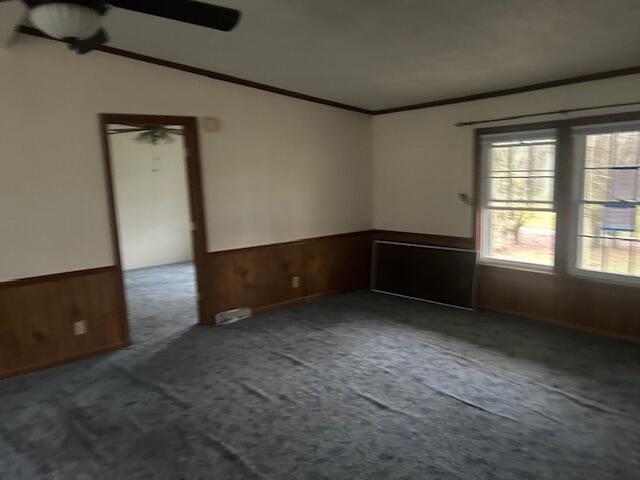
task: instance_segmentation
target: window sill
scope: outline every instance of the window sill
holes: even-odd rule
[[[597,283],[639,288],[640,286],[640,277],[631,277],[622,275],[605,273],[574,268],[568,272],[569,276],[583,280]]]
[[[534,264],[513,262],[496,260],[496,259],[481,258],[476,262],[480,266],[485,266],[495,268],[501,268],[526,272],[533,273],[552,275],[556,274],[555,268],[552,266],[538,265]]]
[[[613,274],[603,274],[599,272],[593,272],[585,270],[573,269],[563,274],[556,271],[554,267],[539,266],[530,264],[522,264],[511,262],[502,262],[490,259],[479,259],[476,266],[508,270],[536,274],[555,276],[587,282],[599,284],[633,288],[640,288],[640,278],[636,277],[623,277]]]

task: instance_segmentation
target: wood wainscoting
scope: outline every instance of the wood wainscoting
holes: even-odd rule
[[[125,307],[120,291],[120,271],[114,266],[24,279],[0,283],[0,378],[36,370],[113,350],[130,344],[125,315]],[[74,323],[81,320],[86,321],[86,334],[74,336]]]
[[[480,264],[476,268],[475,309],[494,311],[559,325],[568,328],[611,337],[640,342],[640,287],[611,283],[564,274],[526,270]],[[394,242],[427,245],[471,250],[475,249],[475,239],[469,238],[380,230],[376,230],[372,232],[372,239]]]
[[[313,238],[297,241],[209,253],[210,295],[211,312],[209,317],[212,321],[216,313],[239,307],[248,307],[260,311],[329,294],[368,288],[370,279],[372,238],[370,231],[358,232]],[[299,287],[292,287],[292,277],[299,277]]]
[[[484,265],[477,265],[477,308],[512,314],[556,324],[570,328],[628,340],[640,341],[640,290],[636,287],[602,282],[580,277],[514,269]]]

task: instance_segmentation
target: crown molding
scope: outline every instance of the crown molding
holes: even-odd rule
[[[370,110],[325,99],[268,85],[240,78],[225,74],[183,64],[125,50],[105,45],[96,48],[95,50],[136,60],[169,68],[226,82],[298,99],[351,111],[370,115],[373,112]],[[48,36],[35,28],[26,26],[20,26],[17,30],[21,33],[60,42],[63,41]]]
[[[364,114],[371,115],[380,115],[448,105],[505,96],[575,84],[631,75],[640,74],[640,66],[631,67],[588,74],[504,89],[495,90],[462,96],[382,109],[368,109],[329,100],[244,79],[225,74],[166,60],[113,47],[102,45],[95,50],[128,58],[218,80],[265,91],[276,94]],[[18,29],[20,33],[56,41],[60,41],[44,34],[35,28],[21,25]]]
[[[480,93],[457,97],[420,103],[411,105],[375,110],[371,112],[374,115],[379,115],[427,108],[492,98],[511,95],[557,87],[612,78],[636,74],[640,74],[640,66],[634,66],[634,67],[612,70],[537,83],[505,89],[489,91]]]

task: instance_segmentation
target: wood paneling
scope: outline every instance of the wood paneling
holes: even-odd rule
[[[209,253],[208,265],[211,307],[208,321],[213,321],[213,314],[244,306],[259,310],[283,305],[327,294],[365,288],[369,286],[371,255],[371,232],[365,231],[248,248]],[[293,276],[300,276],[300,287],[292,287]]]
[[[640,341],[640,293],[637,287],[607,283],[572,276],[479,265],[477,285],[477,308],[513,314],[533,319],[540,320],[594,333]]]
[[[120,299],[120,271],[114,267],[101,268],[22,280],[0,284],[0,378],[38,369],[119,348],[129,343],[124,307]],[[86,321],[87,331],[85,335],[74,336],[73,323],[81,320]]]

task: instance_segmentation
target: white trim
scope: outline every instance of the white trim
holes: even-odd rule
[[[469,311],[476,311],[473,308],[439,302],[431,300],[422,299],[422,298],[415,297],[399,294],[371,288],[370,291],[383,294],[419,301],[421,302],[434,304]]]
[[[434,249],[459,251],[463,252],[476,253],[476,250],[471,249],[467,249],[452,247],[448,247],[432,245],[428,245],[411,243],[399,242],[383,240],[374,240],[374,243],[378,243],[395,245],[416,247]]]
[[[554,264],[550,265],[533,263],[521,261],[516,261],[491,257],[487,257],[485,258],[478,258],[477,264],[482,265],[511,268],[516,270],[531,271],[541,273],[555,273]],[[555,261],[555,254],[554,259]]]
[[[578,262],[581,257],[582,242],[579,233],[583,231],[582,224],[584,216],[583,209],[584,204],[599,205],[612,202],[602,202],[583,200],[584,194],[586,147],[586,136],[590,134],[607,133],[614,133],[620,131],[620,126],[636,125],[634,131],[640,130],[640,121],[633,122],[621,122],[581,127],[572,127],[576,132],[572,134],[573,142],[573,156],[570,160],[572,164],[572,185],[570,231],[571,237],[569,252],[569,263],[567,271],[570,275],[580,278],[614,284],[630,286],[640,286],[640,276],[590,270],[578,267]],[[611,128],[606,132],[602,131],[604,125]]]
[[[640,121],[636,120],[631,121],[604,123],[585,125],[580,125],[571,127],[571,136],[583,136],[597,134],[602,134],[633,131],[640,131]]]
[[[557,211],[552,208],[547,208],[525,207],[508,207],[491,205],[487,205],[483,208],[486,210],[514,211],[518,211],[541,212],[549,212],[554,213]],[[552,206],[553,202],[543,202]],[[492,200],[490,202],[496,203],[498,201]],[[504,201],[505,204],[508,201]]]
[[[532,130],[530,129],[521,131],[481,135],[480,140],[485,146],[490,143],[498,141],[521,140],[531,140],[552,139],[557,142],[557,128],[546,128],[544,129]]]
[[[539,264],[519,261],[498,259],[489,255],[489,251],[491,243],[490,215],[492,211],[522,211],[547,212],[556,214],[556,225],[555,232],[557,232],[557,214],[555,202],[557,191],[556,187],[557,179],[558,158],[559,152],[557,146],[558,132],[557,128],[536,130],[528,130],[497,134],[482,135],[480,138],[482,146],[480,161],[480,173],[481,177],[480,188],[480,230],[480,247],[478,251],[477,263],[483,265],[501,266],[516,269],[544,272],[553,272],[555,267],[555,246],[553,253],[554,261],[552,265]],[[553,169],[549,170],[553,172],[554,181],[552,186],[553,192],[553,197],[550,201],[542,203],[551,206],[551,208],[537,208],[528,206],[518,207],[502,207],[489,204],[501,202],[509,204],[510,200],[496,201],[488,198],[490,184],[488,152],[489,154],[490,143],[498,140],[537,139],[554,138],[554,154]]]
[[[605,283],[629,286],[640,286],[640,276],[637,276],[625,274],[619,274],[582,269],[572,265],[568,272],[575,277]]]

